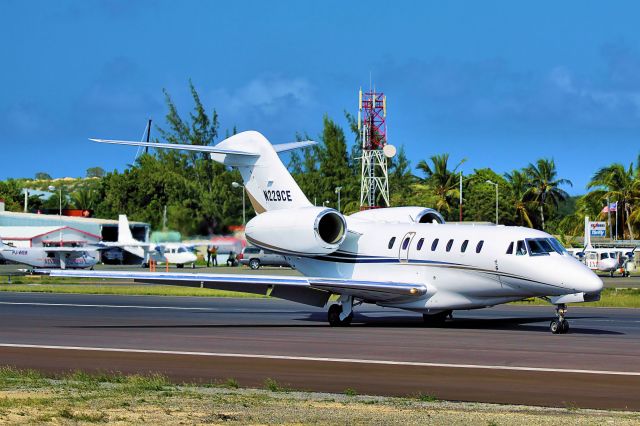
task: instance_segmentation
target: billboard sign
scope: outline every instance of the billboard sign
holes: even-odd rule
[[[589,222],[589,228],[590,236],[593,237],[605,237],[606,235],[606,222]]]

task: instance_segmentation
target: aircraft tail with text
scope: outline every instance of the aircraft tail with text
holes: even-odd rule
[[[97,142],[123,145],[146,146],[156,148],[173,149],[204,152],[209,153],[213,160],[228,166],[236,167],[241,173],[248,196],[256,212],[260,213],[271,210],[277,210],[313,206],[299,187],[278,156],[278,153],[284,152],[313,145],[314,141],[304,141],[272,145],[261,133],[254,131],[245,131],[232,136],[214,146],[173,144],[162,143],[91,139]]]

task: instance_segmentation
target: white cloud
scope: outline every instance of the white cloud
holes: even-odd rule
[[[257,113],[267,116],[274,116],[298,107],[306,107],[312,104],[312,94],[313,90],[311,84],[304,78],[264,77],[254,79],[243,86],[231,91],[223,89],[218,90],[213,93],[217,104],[224,105],[224,109],[235,115],[247,113]]]

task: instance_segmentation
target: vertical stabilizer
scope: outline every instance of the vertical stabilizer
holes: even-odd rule
[[[312,206],[278,156],[278,144],[274,147],[261,133],[254,131],[246,131],[230,137],[219,143],[216,148],[225,149],[230,151],[235,150],[256,155],[241,155],[230,153],[211,153],[211,159],[226,165],[236,167],[240,172],[249,198],[256,212],[261,213],[268,210],[277,210]],[[309,145],[306,141],[298,143],[284,144],[280,151],[288,150]]]
[[[128,219],[126,215],[119,215],[118,226],[118,243],[137,243],[138,241],[133,238]]]

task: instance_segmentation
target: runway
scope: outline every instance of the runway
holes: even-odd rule
[[[178,381],[205,382],[235,378],[242,386],[261,386],[267,377],[292,388],[336,392],[351,388],[362,394],[403,395],[431,395],[441,399],[560,406],[640,410],[640,309],[570,308],[571,333],[567,335],[553,335],[547,330],[553,307],[506,306],[474,311],[455,311],[455,320],[443,328],[424,328],[420,315],[368,305],[357,307],[353,326],[345,328],[329,328],[324,310],[272,299],[245,299],[16,293],[1,293],[0,298],[0,364],[51,371],[67,371],[77,369],[134,372],[161,372]]]

